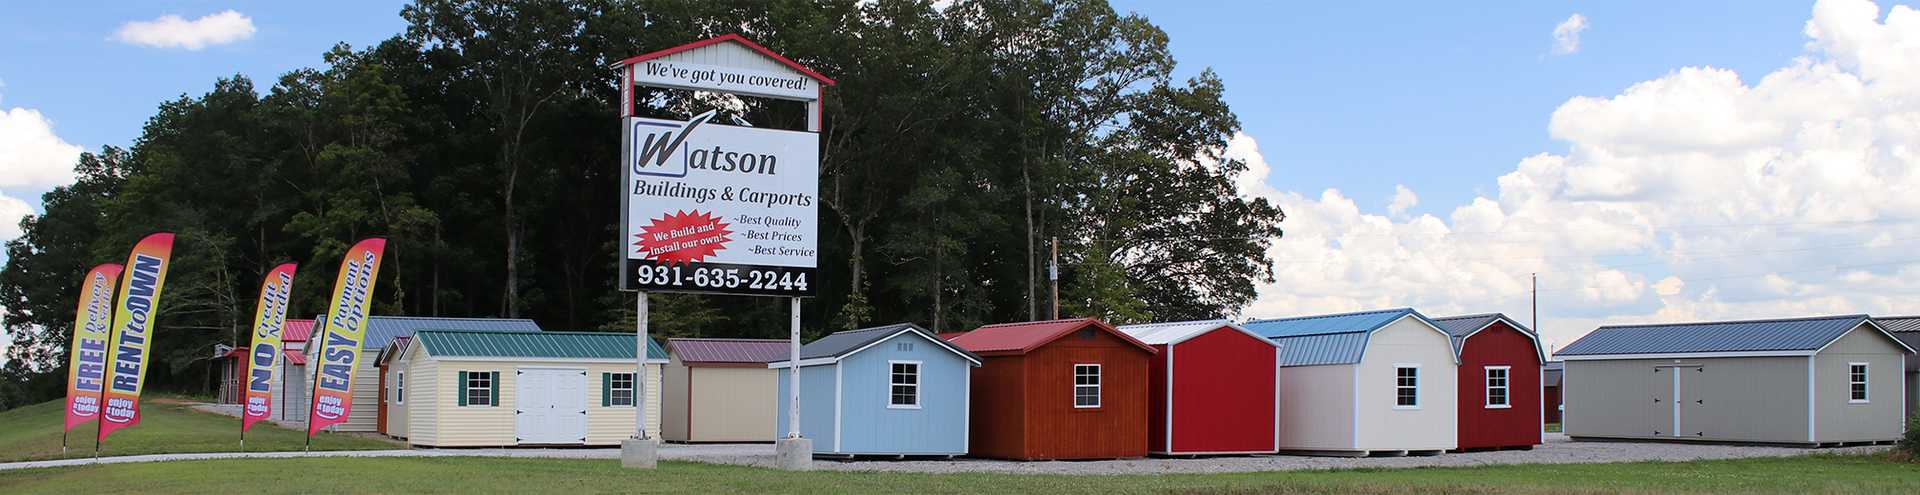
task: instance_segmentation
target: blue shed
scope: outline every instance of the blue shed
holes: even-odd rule
[[[912,324],[903,323],[834,333],[801,347],[800,359],[800,434],[811,439],[815,454],[842,455],[899,455],[956,456],[968,453],[968,417],[971,368],[981,366],[980,358]],[[782,371],[778,380],[777,434],[788,432],[790,374]],[[788,360],[769,363],[769,368],[786,369],[792,365]]]

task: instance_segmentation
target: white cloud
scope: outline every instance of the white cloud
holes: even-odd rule
[[[1388,210],[1393,216],[1397,217],[1401,216],[1408,210],[1418,204],[1419,200],[1417,195],[1411,190],[1403,185],[1396,185],[1394,194],[1392,197],[1388,206]]]
[[[114,35],[113,39],[128,43],[155,48],[183,48],[189,50],[200,50],[208,46],[232,43],[250,38],[256,31],[251,18],[233,10],[226,10],[189,21],[177,15],[167,14],[149,21],[131,21],[124,23]]]
[[[53,124],[37,110],[17,107],[0,112],[0,154],[0,188],[19,187],[44,187],[72,183],[74,164],[82,148],[64,141],[53,132]]]
[[[1555,27],[1553,31],[1554,45],[1551,51],[1556,55],[1566,55],[1576,53],[1580,48],[1580,36],[1589,26],[1587,18],[1581,14],[1575,13]]]
[[[23,234],[18,225],[19,221],[26,216],[34,213],[33,208],[26,202],[6,195],[4,192],[0,192],[0,244],[18,237]],[[1,257],[0,262],[5,260]]]
[[[1878,8],[1862,0],[1820,1],[1806,27],[1806,53],[1747,83],[1731,70],[1689,66],[1632,86],[1614,96],[1573,97],[1552,112],[1548,130],[1567,150],[1519,158],[1513,170],[1494,179],[1498,190],[1459,205],[1426,205],[1434,214],[1407,215],[1416,196],[1400,187],[1384,212],[1366,212],[1337,189],[1310,195],[1242,181],[1241,190],[1274,199],[1288,211],[1287,236],[1269,249],[1277,273],[1244,315],[1266,317],[1412,305],[1431,315],[1499,311],[1528,320],[1530,274],[1539,272],[1541,325],[1549,340],[1565,345],[1599,324],[1853,313],[1920,314],[1920,259],[1911,254],[1920,237],[1920,195],[1900,191],[1920,191],[1920,11],[1899,6],[1877,21]],[[1228,152],[1270,173],[1286,164],[1268,164],[1252,136],[1235,136]]]

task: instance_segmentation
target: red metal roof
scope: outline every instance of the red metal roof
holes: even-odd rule
[[[706,46],[729,41],[737,42],[744,46],[808,76],[817,80],[826,85],[834,85],[835,81],[815,71],[778,54],[738,34],[727,34],[721,36],[627,58],[615,64],[615,67],[622,67]]]
[[[946,332],[937,334],[938,337],[943,340],[951,341],[955,338],[965,334],[969,332]]]
[[[770,339],[680,338],[668,339],[667,345],[671,354],[679,357],[682,362],[691,363],[764,363],[786,359],[790,351],[790,344],[787,340]]]
[[[1158,353],[1154,348],[1132,337],[1097,319],[1091,318],[1057,320],[989,325],[950,339],[952,343],[977,354],[1025,354],[1075,331],[1089,327],[1100,329],[1151,353]]]
[[[297,350],[289,350],[285,352],[285,356],[289,364],[301,365],[305,365],[307,361],[305,353]]]
[[[310,340],[315,321],[310,319],[286,319],[282,337],[283,342],[306,342]]]

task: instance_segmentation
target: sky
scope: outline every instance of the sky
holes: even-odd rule
[[[1533,322],[1530,275],[1539,274],[1538,325],[1549,345],[1561,347],[1600,324],[1851,314],[1920,314],[1920,194],[1920,80],[1920,11],[1860,0],[1805,2],[1516,2],[1493,6],[1437,2],[1115,1],[1115,8],[1145,16],[1168,33],[1182,79],[1212,69],[1226,82],[1228,102],[1243,124],[1222,155],[1250,163],[1240,191],[1283,205],[1287,235],[1270,249],[1276,276],[1240,317],[1271,317],[1412,306],[1432,316],[1496,311]],[[320,65],[320,55],[337,42],[366,46],[402,31],[398,2],[29,2],[11,4],[0,24],[0,241],[18,236],[17,218],[39,211],[39,194],[70,181],[73,156],[105,145],[128,146],[161,101],[206,92],[216,78],[243,73],[263,88],[284,71]]]

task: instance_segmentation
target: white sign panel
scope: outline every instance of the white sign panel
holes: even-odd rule
[[[634,83],[639,84],[804,100],[814,100],[819,98],[818,82],[807,75],[795,73],[781,73],[694,63],[659,60],[639,62],[632,69]]]
[[[812,296],[816,282],[819,138],[816,133],[721,125],[710,122],[715,113],[710,111],[685,121],[630,117],[625,120],[624,241],[622,288],[630,290],[728,293],[756,295]]]

